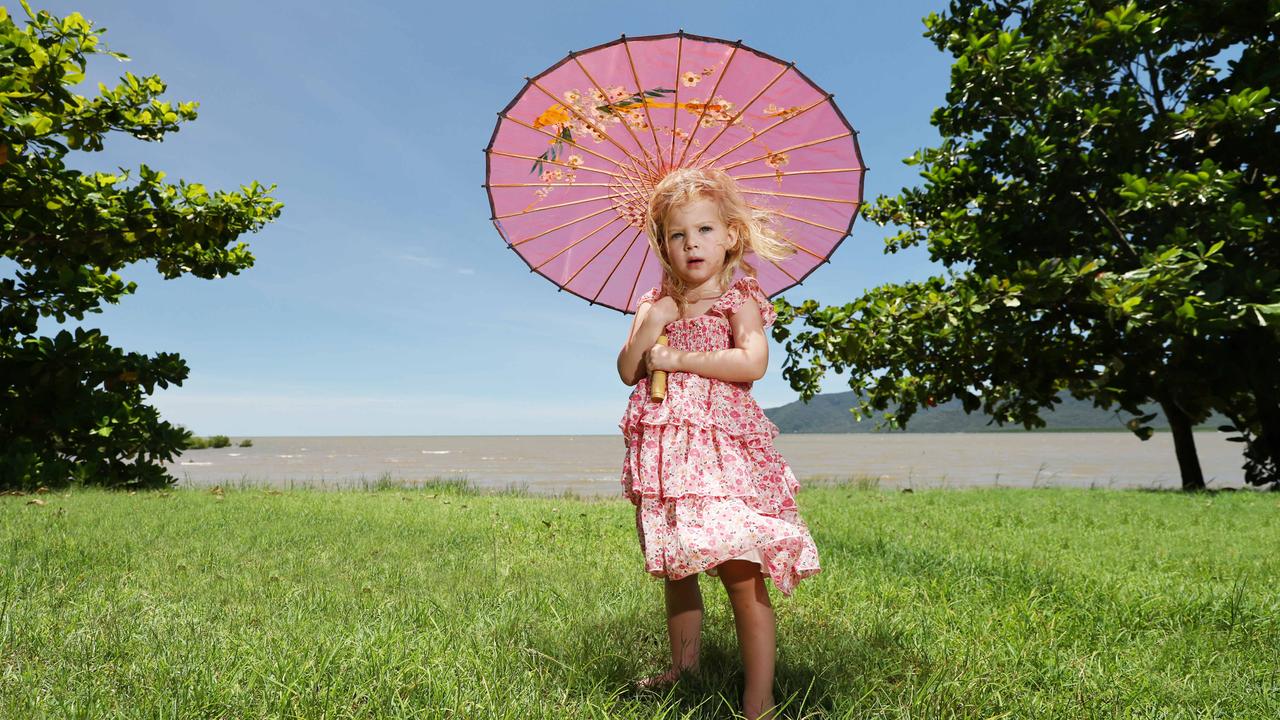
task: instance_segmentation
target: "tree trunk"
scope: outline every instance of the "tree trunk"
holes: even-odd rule
[[[1272,489],[1280,489],[1280,405],[1270,401],[1270,398],[1263,397],[1259,399],[1258,412],[1262,432],[1253,441],[1258,447],[1255,452],[1266,460],[1258,464],[1262,471],[1258,484],[1267,482],[1278,483]]]
[[[1190,419],[1175,403],[1167,399],[1157,399],[1170,425],[1172,433],[1184,491],[1196,491],[1205,489],[1205,484],[1195,445]]]

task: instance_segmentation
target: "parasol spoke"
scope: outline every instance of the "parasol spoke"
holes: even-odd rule
[[[598,289],[592,299],[593,302],[597,301],[600,295],[608,284],[610,280],[628,254],[629,254],[636,241],[642,234],[644,230],[638,230],[630,242],[613,267],[606,276]],[[617,236],[610,240],[610,244],[615,240]],[[621,235],[621,230],[618,235]]]
[[[615,187],[612,183],[549,182],[551,183],[484,183],[482,187],[493,188],[540,187]]]
[[[775,267],[780,271],[789,277],[794,283],[798,283],[799,279],[789,272],[774,260],[770,259],[768,261]]]
[[[610,247],[617,238],[623,234],[630,225],[626,223],[608,242],[604,244],[581,266],[564,282],[564,286],[570,285],[577,276],[585,269],[609,247]]]
[[[661,167],[661,150],[656,131],[649,109],[649,103],[646,99],[642,105],[644,109],[646,120],[652,135],[654,143],[654,152],[656,164],[654,170],[660,174],[665,169]],[[633,77],[635,80],[637,91],[642,97],[645,92],[638,76],[638,72],[635,65],[625,34],[621,36]]]
[[[639,160],[631,152],[624,148],[607,132],[602,130],[583,115],[571,103],[565,108],[581,119],[585,123],[593,129],[601,136],[620,150],[625,156],[633,161]],[[535,80],[530,79],[530,84],[537,88],[560,106],[566,107],[558,98],[543,87]]]
[[[816,169],[796,171],[783,171],[767,173],[753,174],[733,176],[735,180],[755,179],[766,178],[774,178],[782,176],[807,175],[852,172],[862,172],[866,168],[846,168]]]
[[[518,212],[495,216],[493,219],[504,219],[546,210],[555,209],[596,201],[615,199],[622,196],[619,194],[606,195],[587,198],[556,204],[543,206]]]
[[[845,132],[839,134],[794,145],[761,155],[753,158],[742,160],[726,165],[721,166],[721,170],[728,170],[742,165],[761,160],[780,153],[784,153],[817,145],[827,142],[851,136],[853,132]]]
[[[512,116],[504,114],[499,115],[504,119],[509,120],[542,134],[573,146],[622,168],[624,166],[616,159],[595,151],[571,139],[566,140],[561,136],[543,130]]]
[[[557,160],[546,159],[534,156],[497,150],[490,150],[489,152],[495,155],[520,159],[526,159],[544,163],[558,165],[608,175],[612,177],[619,178],[624,177],[616,173],[605,170],[582,165],[574,166],[566,162]]]
[[[713,102],[717,91],[722,81],[727,74],[734,58],[741,45],[741,41],[737,41],[716,80],[708,97],[704,103],[698,118],[682,150],[678,165],[683,166],[686,155],[695,138],[707,109]]]
[[[748,202],[748,206],[757,209],[766,211],[779,216],[784,217],[813,226],[833,231],[837,233],[842,237],[846,234],[845,230],[820,223],[797,216],[769,207],[753,205]]]
[[[789,238],[785,240],[790,244],[796,247],[820,262],[822,262],[826,260],[825,256],[816,253],[805,246]]]
[[[599,215],[612,209],[613,208],[605,208],[591,214],[571,220],[555,227],[550,228],[536,235],[511,243],[509,244],[514,247],[530,241],[544,236],[550,233]]]
[[[637,179],[628,176],[620,180],[616,187],[619,187],[627,197],[628,202],[643,204],[647,204],[647,189],[644,187],[637,187],[636,182]],[[650,187],[652,187],[652,181],[650,180]]]
[[[728,154],[749,142],[755,141],[761,136],[781,125],[789,121],[806,113],[813,108],[825,102],[831,98],[833,94],[827,92],[826,96],[803,108],[795,113],[782,118],[778,121],[762,130],[744,139],[732,147],[704,163],[703,167],[713,164]]]
[[[794,198],[845,204],[861,205],[860,201],[852,199],[815,196],[811,195],[751,189],[745,186],[740,188],[740,191],[745,194],[752,194]]]
[[[693,155],[688,161],[688,166],[694,166],[703,153],[713,146],[725,131],[731,126],[766,92],[789,70],[794,67],[794,63],[789,63],[767,84],[748,101],[742,105],[738,113],[720,128],[716,135]]]
[[[651,172],[655,171],[655,166],[651,164],[649,153],[637,137],[627,121],[620,118],[619,122],[623,125],[629,135],[636,144],[641,156],[637,157],[633,156],[647,170]],[[600,94],[607,104],[613,103],[606,92],[586,69],[578,59],[577,54],[572,54],[572,58],[579,68]],[[638,92],[643,93],[642,88]]]
[[[610,219],[577,240],[561,249],[553,255],[544,260],[532,269],[537,270],[549,263],[564,253],[588,239],[604,228],[616,221],[616,219]],[[619,235],[626,230],[626,225],[619,231]],[[567,281],[564,285],[568,285]]]
[[[632,302],[635,298],[635,294],[640,277],[652,251],[652,243],[646,243],[645,255],[637,269],[636,277],[633,280],[627,303],[625,307],[629,308]]]
[[[676,133],[678,129],[679,91],[681,82],[680,77],[682,58],[683,33],[682,29],[678,36],[677,59],[675,66],[675,77],[673,83],[675,94],[672,110],[672,126],[670,150],[670,158],[668,163],[668,167],[675,167],[675,155]]]

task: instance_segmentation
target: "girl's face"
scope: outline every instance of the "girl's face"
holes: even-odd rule
[[[737,232],[727,227],[720,218],[717,204],[709,198],[698,198],[688,203],[672,207],[666,220],[664,241],[673,269],[690,288],[697,288],[718,275],[724,266],[727,252],[736,246]]]

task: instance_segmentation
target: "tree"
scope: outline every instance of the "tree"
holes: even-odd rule
[[[167,88],[159,77],[125,74],[113,90],[99,84],[99,97],[88,99],[69,90],[83,80],[89,56],[104,54],[125,61],[126,55],[108,50],[99,42],[104,32],[75,12],[61,19],[43,11],[36,13],[23,1],[28,21],[20,28],[0,6],[0,249],[6,259],[0,294],[0,487],[22,488],[78,482],[120,487],[153,486],[175,482],[160,464],[178,454],[191,434],[166,422],[143,400],[158,388],[181,384],[189,370],[179,355],[164,352],[149,356],[116,348],[96,329],[61,330],[51,337],[37,335],[39,319],[78,320],[136,291],[136,282],[125,283],[116,271],[134,262],[151,261],[166,280],[186,274],[215,279],[252,266],[253,257],[238,235],[257,230],[278,216],[282,206],[256,181],[236,192],[211,192],[198,183],[165,184],[165,173],[140,165],[135,183],[129,171],[84,173],[66,166],[69,153],[100,151],[108,134],[119,131],[145,141],[158,141],[196,117],[197,102],[172,103],[158,98]]]
[[[1280,235],[1276,222],[1280,169],[1275,89],[1280,89],[1280,4],[1258,0],[1103,3],[1084,0],[954,1],[946,14],[925,17],[926,37],[955,58],[947,100],[930,118],[943,137],[938,147],[919,150],[904,162],[920,166],[924,184],[865,206],[862,217],[899,230],[885,241],[889,254],[923,242],[946,275],[874,288],[843,307],[779,301],[775,339],[788,341],[784,375],[807,400],[827,370],[851,371],[850,386],[865,396],[854,415],[883,410],[885,422],[902,428],[919,407],[958,397],[968,413],[981,408],[996,421],[1043,427],[1038,411],[1055,403],[1060,391],[1135,415],[1127,426],[1144,441],[1153,433],[1137,405],[1154,399],[1168,416],[1185,490],[1205,487],[1191,429],[1216,409],[1231,417],[1247,448],[1246,478],[1257,484],[1280,481]],[[788,325],[802,320],[807,328],[793,335]]]

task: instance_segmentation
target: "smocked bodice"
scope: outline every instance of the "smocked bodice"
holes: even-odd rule
[[[703,426],[715,426],[735,436],[776,438],[780,430],[767,418],[750,393],[752,382],[732,382],[685,372],[672,372],[668,374],[666,398],[661,401],[651,401],[649,377],[642,378],[632,392],[623,418],[619,426],[628,442],[637,423],[653,425],[676,423]],[[767,328],[776,318],[776,312],[754,278],[743,276],[704,314],[671,322],[664,330],[669,348],[704,353],[733,347],[733,332],[728,317],[749,298],[755,300]],[[657,299],[660,288],[653,288],[640,301]]]

